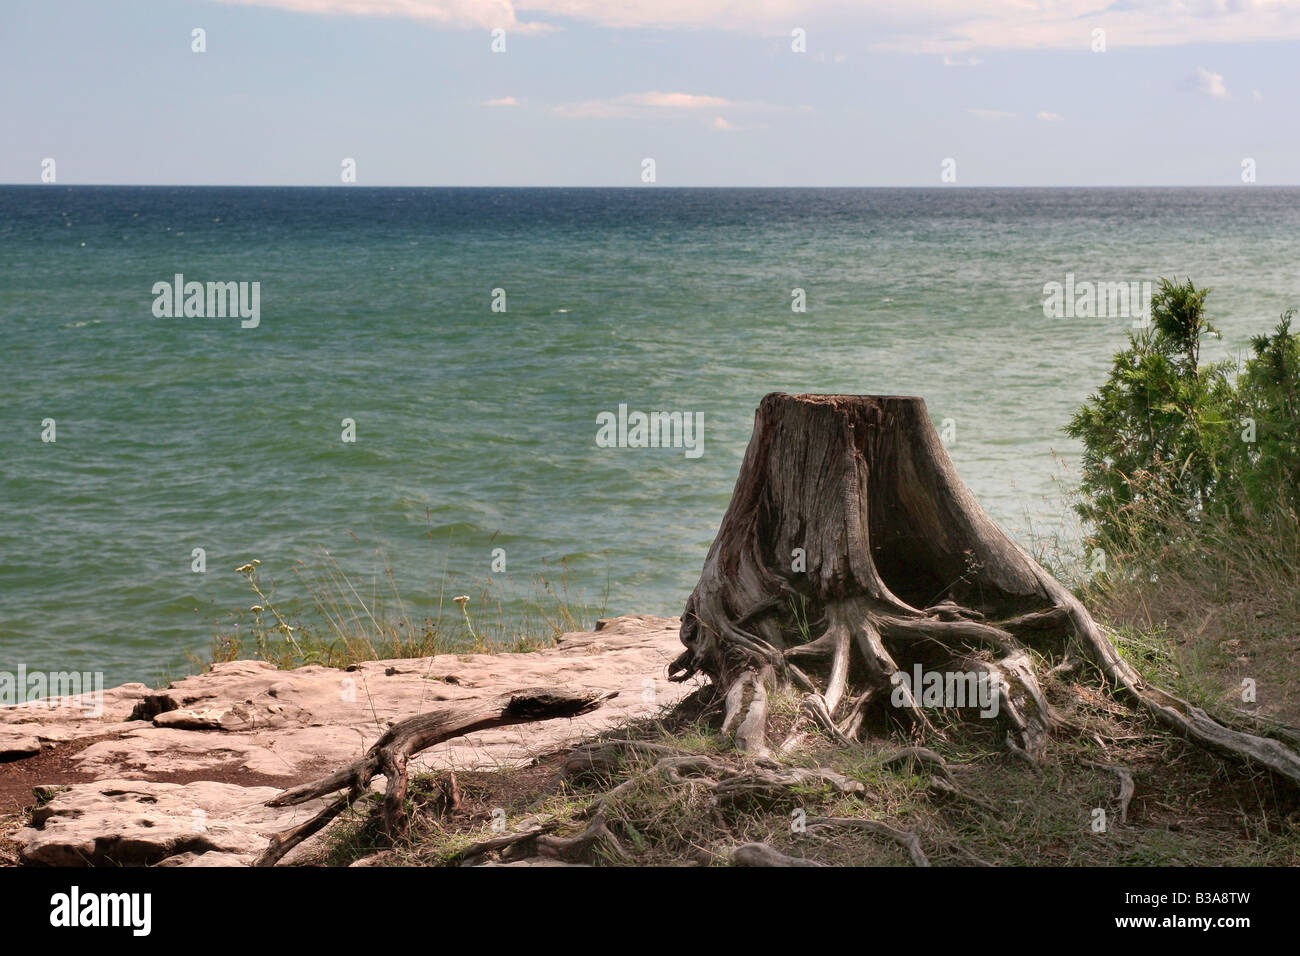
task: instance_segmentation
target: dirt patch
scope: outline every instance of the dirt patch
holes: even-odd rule
[[[39,754],[0,763],[0,816],[18,813],[36,804],[37,800],[32,791],[37,785],[57,785],[91,781],[94,775],[76,769],[74,762],[76,755],[95,743],[120,738],[121,733],[79,738],[69,742],[43,746]]]
[[[61,785],[94,781],[96,775],[77,769],[75,765],[76,756],[91,745],[105,741],[119,739],[123,733],[84,737],[70,742],[44,746],[38,755],[0,763],[0,818],[20,813],[36,804],[33,788],[42,785]],[[284,789],[306,781],[310,775],[272,775],[245,770],[239,760],[222,764],[217,764],[190,771],[152,771],[145,765],[123,765],[122,770],[131,774],[133,779],[155,782],[184,784],[199,781],[211,781],[249,787],[268,786]]]

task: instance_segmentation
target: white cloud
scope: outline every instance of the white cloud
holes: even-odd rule
[[[1194,86],[1198,91],[1216,99],[1230,99],[1230,94],[1226,87],[1223,75],[1212,72],[1203,67],[1197,66],[1191,78]]]
[[[551,110],[559,115],[578,118],[613,118],[684,115],[690,116],[724,109],[737,110],[772,110],[778,108],[762,103],[730,100],[722,97],[674,92],[650,91],[607,98],[555,105]]]
[[[1264,97],[1260,90],[1256,89],[1257,90],[1252,90],[1252,99],[1257,102],[1263,101]]]
[[[301,13],[350,16],[391,17],[427,21],[451,27],[478,27],[486,29],[500,28],[517,32],[532,32],[552,28],[541,21],[523,22],[517,18],[518,4],[510,0],[220,0],[234,5],[274,7]]]
[[[710,125],[715,130],[726,132],[734,131],[736,127],[727,121],[724,117],[719,116],[714,118]]]
[[[1015,113],[1011,112],[992,110],[968,108],[966,112],[981,119],[990,120],[999,120],[1012,119],[1016,117]]]
[[[516,107],[521,105],[519,101],[513,96],[500,98],[487,100],[483,105],[495,107]]]
[[[1036,114],[1036,118],[1043,121],[1056,122],[1062,121],[1064,118],[1060,115],[1052,112],[1045,111],[1041,111]]]
[[[1050,4],[1021,0],[795,0],[555,0],[221,0],[226,3],[275,7],[304,13],[396,17],[428,21],[439,25],[525,32],[559,28],[566,20],[616,28],[670,27],[720,30],[788,37],[793,26],[807,28],[811,46],[818,38],[859,28],[875,38],[871,49],[954,56],[974,51],[1024,49],[1065,49],[1089,52],[1094,27],[1106,30],[1108,48],[1300,39],[1300,0],[1123,0],[1107,5],[1091,0],[1056,0]]]
[[[944,55],[942,64],[946,67],[972,67],[980,65],[983,61],[979,57],[969,56],[954,56]]]

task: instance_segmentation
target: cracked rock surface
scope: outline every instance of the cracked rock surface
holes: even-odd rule
[[[361,755],[392,723],[449,703],[495,697],[516,688],[553,684],[620,694],[590,715],[493,729],[448,741],[414,757],[411,769],[481,770],[520,765],[616,725],[670,707],[697,685],[667,683],[664,668],[680,652],[679,619],[631,615],[598,622],[596,631],[565,633],[554,647],[529,653],[440,655],[426,658],[364,662],[345,671],[313,665],[286,672],[259,661],[231,661],[157,691],[136,683],[104,691],[101,714],[73,699],[0,708],[0,794],[11,797],[8,809],[40,802],[28,825],[9,835],[25,863],[51,865],[243,865],[260,855],[272,833],[294,826],[320,809],[315,803],[274,811],[263,804],[280,789],[314,778]]]

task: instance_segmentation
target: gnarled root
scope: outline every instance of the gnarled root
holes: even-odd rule
[[[346,788],[348,794],[334,801],[312,819],[287,832],[276,834],[255,865],[271,866],[302,842],[325,826],[368,791],[371,780],[378,775],[387,777],[387,788],[380,809],[381,831],[390,842],[399,838],[405,829],[404,801],[407,790],[407,762],[412,755],[448,739],[489,728],[561,717],[572,717],[592,711],[616,693],[576,692],[558,688],[533,688],[511,692],[491,701],[449,707],[412,717],[393,725],[360,759],[316,781],[290,788],[267,802],[267,806],[282,807],[300,804]]]
[[[763,802],[770,801],[796,788],[819,786],[828,787],[833,793],[846,794],[861,792],[865,789],[863,784],[823,768],[790,768],[778,770],[758,769],[732,776],[711,786],[714,805],[732,805],[750,801]]]
[[[750,867],[821,867],[825,865],[810,859],[785,855],[767,844],[754,842],[741,845],[732,850],[729,856],[733,866]]]
[[[608,827],[608,820],[603,812],[597,812],[592,817],[586,828],[576,836],[564,837],[549,834],[537,837],[537,849],[541,855],[567,862],[579,862],[589,859],[597,848],[601,848],[618,861],[630,863],[631,857],[618,839]]]
[[[850,827],[863,830],[886,837],[896,842],[906,850],[914,865],[920,867],[929,867],[930,863],[923,850],[918,836],[913,832],[901,830],[879,821],[857,818],[825,817],[810,817],[807,822],[809,829],[828,827]]]

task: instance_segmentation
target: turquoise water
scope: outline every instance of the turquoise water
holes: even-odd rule
[[[842,190],[117,188],[0,187],[0,442],[0,670],[105,670],[110,682],[176,673],[251,596],[233,568],[255,557],[288,601],[298,594],[291,568],[321,546],[368,581],[377,549],[386,554],[413,616],[429,611],[445,569],[466,593],[491,577],[512,612],[539,574],[564,562],[570,587],[615,612],[677,613],[691,589],[729,497],[759,399],[770,390],[921,394],[936,421],[954,420],[953,459],[986,508],[1022,541],[1069,527],[1054,474],[1072,480],[1075,448],[1059,429],[1104,374],[1130,323],[1126,318],[1044,318],[1043,283],[1065,280],[1126,281],[1187,274],[1216,290],[1209,301],[1230,355],[1300,300],[1300,190],[1253,187],[1211,190]],[[189,280],[260,282],[260,326],[244,330],[234,318],[154,318],[152,286],[180,272]],[[703,413],[703,450],[597,447],[596,416],[623,403],[635,410]],[[506,549],[506,574],[491,574],[492,548]],[[808,312],[791,312],[793,288],[806,289]],[[194,547],[206,549],[207,573],[190,570]],[[341,441],[341,419],[356,420],[356,443]],[[494,288],[505,289],[507,312],[492,312]],[[56,420],[57,441],[41,441],[45,418]]]

